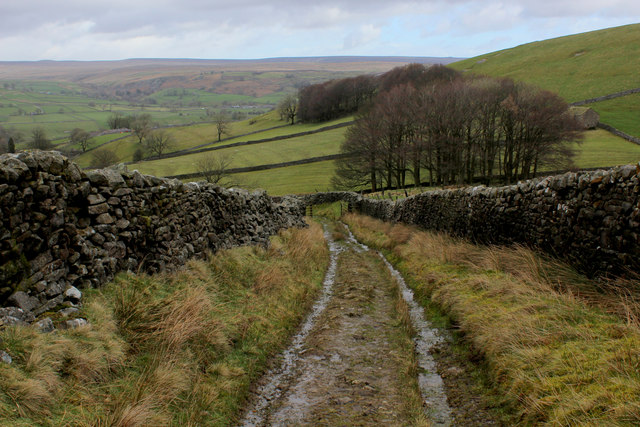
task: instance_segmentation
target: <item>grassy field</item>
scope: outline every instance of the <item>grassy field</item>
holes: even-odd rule
[[[636,163],[640,161],[640,145],[629,142],[606,131],[599,129],[585,132],[585,139],[580,145],[576,145],[576,154],[575,163],[578,168],[591,168],[615,166]]]
[[[226,155],[231,157],[232,161],[231,167],[241,167],[298,160],[306,158],[338,153],[346,127],[310,135],[246,146],[217,150],[212,155]],[[274,195],[332,190],[330,181],[335,168],[333,160],[317,163],[231,175],[226,183],[250,189],[264,189]],[[583,143],[575,145],[576,154],[575,167],[582,168],[607,167],[633,163],[640,161],[640,146],[626,141],[603,130],[586,131]],[[204,154],[200,153],[172,158],[131,164],[129,169],[136,169],[145,174],[164,176],[196,172],[196,162]],[[318,124],[296,124],[224,141],[221,145],[248,140],[274,137],[316,129],[325,126],[350,120],[351,117],[328,123]],[[181,141],[180,148],[187,148],[199,143],[213,130],[212,125],[197,125],[183,128],[175,128],[168,130],[175,133],[177,141]],[[274,113],[259,117],[251,126],[249,121],[235,123],[234,132],[245,132],[254,126],[265,129],[283,123]],[[132,159],[133,153],[139,146],[132,136],[104,146],[116,151],[121,158],[126,161]],[[89,151],[75,160],[82,166],[88,166],[92,155]]]
[[[253,145],[235,147],[217,150],[212,154],[216,156],[227,156],[230,160],[230,168],[254,166],[292,161],[338,153],[344,134],[345,128],[340,128],[308,136],[287,139]],[[164,176],[176,175],[197,172],[196,162],[205,154],[197,153],[173,158],[135,163],[129,166],[130,169],[136,169],[145,174]]]
[[[227,182],[234,185],[253,190],[258,189],[266,190],[271,195],[302,194],[320,191],[328,191],[332,190],[330,181],[335,169],[335,161],[323,161],[309,164],[253,172],[234,174],[228,177]]]
[[[320,62],[312,60],[285,62],[271,61],[165,60],[161,59],[64,63],[4,63],[0,72],[0,126],[17,130],[27,139],[35,126],[43,126],[49,138],[56,140],[67,138],[71,130],[78,127],[91,132],[106,128],[108,118],[113,111],[129,114],[149,113],[160,126],[189,124],[204,121],[205,110],[224,111],[235,121],[257,116],[270,110],[287,94],[296,93],[299,87],[333,79],[386,71],[405,63],[389,61]],[[18,149],[23,148],[25,144],[18,144]]]
[[[640,136],[640,94],[633,94],[627,96],[591,104],[587,105],[600,113],[600,121],[619,129],[631,135]]]
[[[217,252],[207,261],[190,261],[181,272],[152,276],[125,274],[99,290],[85,290],[82,314],[92,325],[72,330],[61,330],[54,334],[43,334],[28,326],[5,327],[0,332],[3,347],[13,356],[13,364],[0,366],[0,424],[13,426],[56,425],[92,426],[195,425],[221,426],[234,425],[249,393],[250,384],[266,369],[268,360],[285,347],[317,295],[328,263],[328,253],[321,226],[313,222],[309,228],[284,231],[273,239],[269,248],[245,247]]]
[[[420,231],[414,228],[382,222],[363,216],[349,215],[345,219],[358,239],[372,247],[384,250],[403,274],[432,319],[457,333],[457,339],[465,345],[480,371],[489,377],[487,393],[497,407],[506,408],[513,418],[507,425],[637,425],[640,421],[640,326],[638,322],[640,295],[630,290],[623,299],[619,291],[626,285],[591,282],[567,266],[521,247],[479,247],[444,235]]]
[[[573,102],[640,87],[640,75],[637,71],[640,67],[640,24],[629,25],[531,43],[483,55],[449,65],[456,69],[478,74],[509,77],[534,84],[557,93],[568,101]],[[628,133],[639,136],[637,123],[640,112],[637,99],[626,97],[607,104],[604,108],[598,104],[593,105],[594,109],[603,115],[602,121],[615,126]],[[615,125],[606,120],[614,116]]]
[[[294,125],[288,125],[280,119],[277,112],[273,111],[257,117],[237,122],[230,123],[229,132],[222,142],[217,142],[217,132],[215,124],[207,123],[163,129],[173,137],[174,143],[167,151],[167,153],[184,150],[203,145],[207,147],[222,146],[239,142],[244,142],[254,140],[280,137],[292,134],[316,130],[328,126],[351,121],[354,119],[349,117],[319,124],[306,124],[298,123]],[[113,151],[121,162],[131,162],[135,151],[145,146],[138,144],[138,139],[133,135],[126,138],[104,145],[100,149]],[[184,166],[183,159],[174,158],[141,163],[153,163],[153,168],[162,176],[176,174],[172,172],[162,172],[162,165],[175,169],[175,161]],[[83,167],[89,166],[94,153],[89,151],[73,159]],[[316,141],[314,134],[308,137],[311,145]],[[322,154],[308,156],[313,158]],[[233,137],[233,135],[246,135],[244,136]],[[186,163],[193,162],[189,159]],[[194,155],[190,159],[198,157]],[[320,137],[321,142],[324,137]]]
[[[625,26],[590,32],[531,43],[479,56],[454,63],[451,67],[460,70],[467,70],[474,73],[510,77],[519,80],[527,81],[558,93],[568,101],[572,102],[595,97],[629,89],[640,87],[640,77],[637,72],[640,67],[640,24]]]
[[[15,89],[0,86],[0,126],[19,130],[28,141],[31,130],[37,126],[44,128],[49,138],[54,140],[68,138],[70,131],[75,128],[81,128],[90,132],[106,129],[109,116],[116,111],[126,115],[145,113],[151,114],[154,121],[162,125],[184,124],[201,121],[204,114],[202,107],[186,106],[178,108],[133,105],[127,102],[114,100],[108,101],[95,98],[76,87],[69,89],[67,83],[49,82],[18,82]]]

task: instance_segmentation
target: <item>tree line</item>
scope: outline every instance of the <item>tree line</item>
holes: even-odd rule
[[[410,179],[415,183],[421,183],[426,179],[430,185],[468,184],[477,180],[489,185],[499,176],[507,183],[530,178],[544,166],[564,168],[570,165],[573,152],[567,142],[580,140],[580,126],[568,110],[568,105],[559,96],[531,85],[504,78],[477,77],[464,79],[460,73],[442,66],[426,67],[417,63],[392,70],[377,79],[375,94],[365,108],[360,108],[354,125],[349,128],[340,150],[349,156],[339,161],[333,183],[337,188],[356,189],[369,187],[374,191],[390,187],[404,188]]]
[[[298,94],[298,119],[304,122],[318,122],[330,120],[353,113],[372,100],[377,90],[379,80],[373,76],[362,75],[357,77],[334,80],[301,88]]]

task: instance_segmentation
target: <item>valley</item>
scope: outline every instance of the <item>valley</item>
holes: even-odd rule
[[[640,93],[586,102],[601,123],[582,129],[566,105],[640,87],[640,23],[531,43],[470,58],[392,57],[319,57],[248,60],[133,59],[118,61],[0,62],[0,426],[224,426],[321,425],[475,426],[592,425],[631,426],[640,424],[640,143]]]

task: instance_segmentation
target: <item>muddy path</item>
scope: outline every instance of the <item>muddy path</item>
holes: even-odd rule
[[[412,299],[412,294],[397,271],[378,253],[357,242],[344,225],[325,226],[325,236],[329,242],[332,257],[322,292],[311,313],[275,367],[262,378],[241,423],[245,426],[358,426],[455,425],[455,412],[448,404],[443,380],[431,352],[442,347],[445,342],[423,317],[422,310]]]

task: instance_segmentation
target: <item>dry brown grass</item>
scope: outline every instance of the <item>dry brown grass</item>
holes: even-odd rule
[[[367,244],[389,250],[400,268],[414,285],[417,295],[429,298],[451,317],[476,352],[482,355],[497,388],[519,411],[520,422],[526,424],[577,425],[635,425],[640,422],[640,330],[637,325],[638,281],[592,282],[581,276],[568,266],[522,247],[477,247],[441,234],[422,232],[412,228],[392,230],[389,226],[368,218],[351,216],[346,218],[356,235]]]
[[[190,261],[187,269],[171,274],[161,274],[154,277],[130,274],[121,276],[99,291],[86,291],[83,316],[90,320],[91,326],[49,334],[41,334],[30,328],[16,327],[0,331],[0,342],[15,359],[12,365],[0,367],[0,421],[13,426],[48,425],[113,426],[183,425],[188,426],[232,424],[247,393],[250,382],[265,368],[266,360],[283,346],[311,303],[320,285],[329,258],[321,227],[314,223],[308,229],[284,231],[269,248],[245,247],[219,252],[206,261]]]

